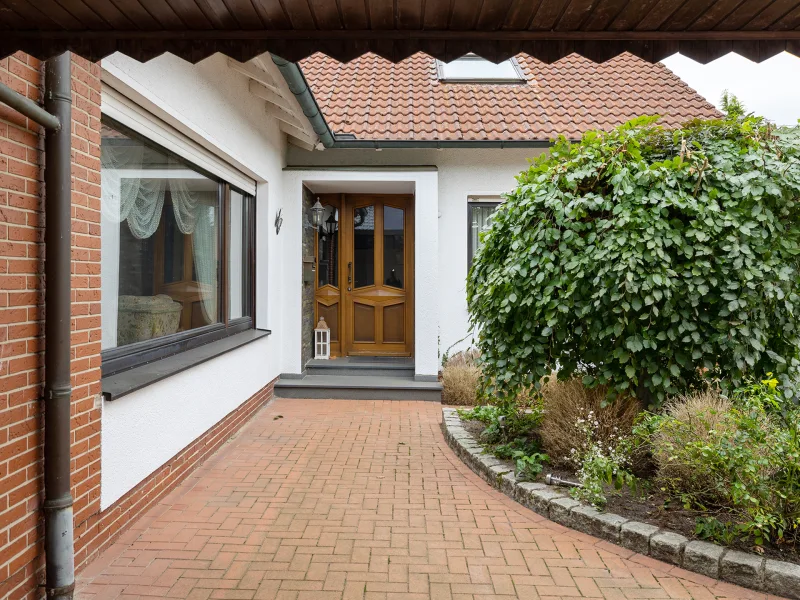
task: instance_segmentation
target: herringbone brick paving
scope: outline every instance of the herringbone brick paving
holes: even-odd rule
[[[250,424],[78,576],[78,599],[134,598],[330,600],[443,600],[593,598],[612,600],[663,599],[767,598],[766,596],[678,569],[552,523],[512,501],[480,480],[447,448],[439,428],[441,409],[438,404],[418,402],[277,399],[255,416]]]

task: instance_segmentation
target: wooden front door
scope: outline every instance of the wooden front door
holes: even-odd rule
[[[345,354],[411,356],[413,352],[413,209],[411,197],[395,195],[348,195],[344,197],[343,224],[343,260],[345,269],[343,275],[344,340]]]
[[[414,294],[413,235],[413,200],[411,196],[397,195],[361,195],[321,194],[316,197],[325,208],[322,226],[318,229],[316,242],[315,325],[322,316],[331,329],[331,356],[364,355],[413,356],[413,298]]]

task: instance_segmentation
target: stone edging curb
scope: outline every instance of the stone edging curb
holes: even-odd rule
[[[676,533],[610,513],[606,513],[572,499],[563,489],[540,483],[518,482],[509,463],[484,453],[483,447],[465,430],[456,408],[443,407],[442,429],[448,445],[476,474],[517,502],[556,523],[611,542],[625,548],[712,578],[721,580],[759,591],[789,598],[800,600],[800,566],[722,547],[711,543],[689,539]]]

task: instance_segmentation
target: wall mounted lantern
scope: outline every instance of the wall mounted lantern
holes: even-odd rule
[[[313,227],[318,228],[322,224],[323,220],[324,212],[324,208],[321,204],[318,197],[316,203],[312,206],[311,211],[311,220]]]
[[[337,233],[338,229],[338,221],[337,216],[333,210],[329,217],[325,221],[323,227],[325,234],[329,235],[333,235]]]

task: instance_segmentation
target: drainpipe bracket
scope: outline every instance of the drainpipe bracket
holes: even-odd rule
[[[72,391],[72,387],[68,385],[69,386],[54,386],[46,390],[46,399],[51,400],[63,398],[70,398]]]
[[[67,103],[72,104],[72,99],[71,95],[63,94],[49,90],[45,96],[48,100],[55,101],[62,101]]]
[[[55,588],[46,588],[46,597],[72,597],[75,587],[75,582],[67,585]],[[37,587],[46,587],[43,583]]]
[[[73,499],[70,493],[68,496],[54,499],[46,499],[43,503],[42,507],[45,512],[49,512],[53,511],[62,510],[73,506]]]

